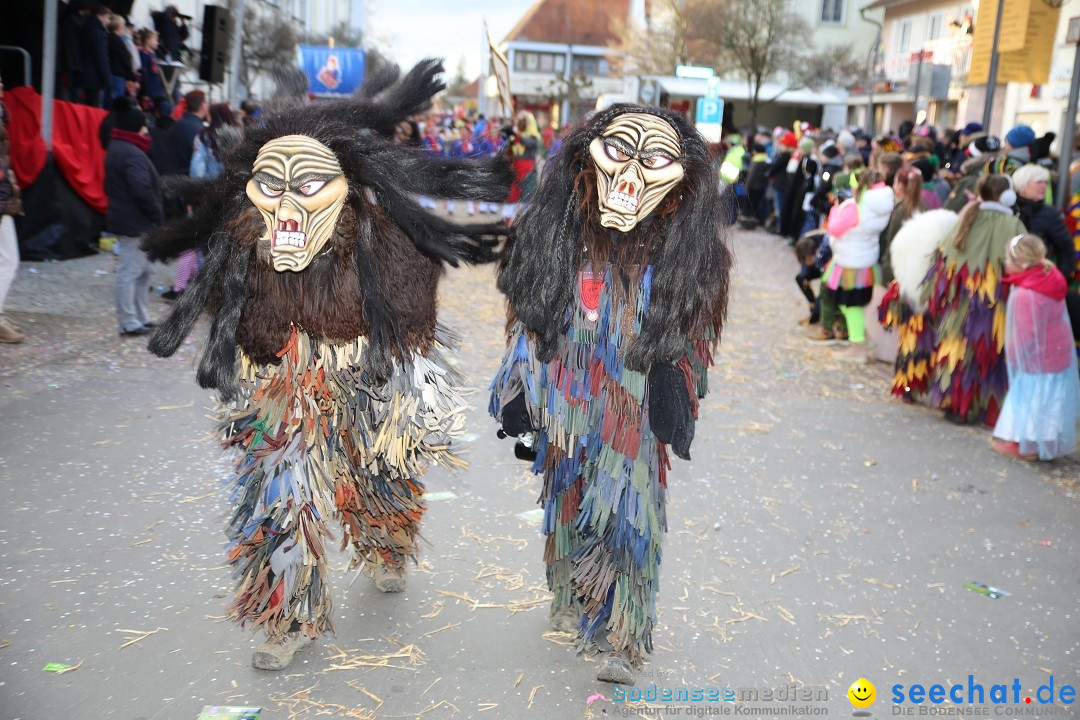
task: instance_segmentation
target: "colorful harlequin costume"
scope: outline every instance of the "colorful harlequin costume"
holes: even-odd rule
[[[920,298],[933,259],[948,234],[957,224],[957,214],[946,210],[933,210],[915,214],[900,227],[889,246],[890,263],[894,276],[878,308],[878,317],[883,327],[898,333],[898,349],[891,391],[896,397],[913,399],[926,394],[930,380],[935,340],[932,324],[926,314],[926,307]]]
[[[492,260],[493,227],[454,225],[420,209],[414,195],[501,199],[512,177],[505,163],[432,158],[390,139],[399,120],[423,109],[440,88],[441,63],[425,60],[398,82],[396,69],[369,79],[360,98],[284,108],[251,129],[227,155],[222,177],[199,186],[201,198],[194,216],[151,236],[146,246],[157,259],[172,257],[187,246],[208,243],[207,264],[151,338],[150,350],[164,357],[173,354],[206,307],[214,318],[197,376],[201,386],[219,390],[218,424],[225,446],[238,450],[228,553],[239,586],[229,614],[238,621],[264,627],[271,643],[299,634],[311,638],[332,629],[330,581],[324,544],[331,523],[340,522],[352,563],[374,573],[381,591],[403,590],[405,566],[417,553],[416,538],[424,508],[422,475],[428,465],[464,466],[456,451],[466,405],[459,394],[460,377],[440,354],[454,338],[436,323],[436,286],[447,262]],[[255,667],[281,669],[259,657]]]
[[[976,214],[963,247],[957,247],[956,239],[963,221],[949,233],[940,251],[935,254],[928,280],[923,289],[921,301],[926,303],[936,342],[929,386],[931,403],[959,422],[995,422],[1006,392],[1008,382],[1004,356],[1005,328],[1005,290],[1002,284],[1004,252],[1008,240],[1026,231],[1009,206],[984,201],[970,210]]]
[[[1073,236],[1074,245],[1076,251],[1074,272],[1066,276],[1069,283],[1068,291],[1066,300],[1074,335],[1077,354],[1080,358],[1080,190],[1076,190],[1071,198],[1066,218]]]
[[[721,220],[726,209],[712,178],[705,142],[682,117],[656,108],[620,105],[604,110],[567,136],[562,150],[550,159],[531,204],[520,218],[500,265],[498,285],[509,301],[509,350],[493,382],[490,409],[507,434],[530,436],[536,455],[532,470],[543,477],[545,560],[555,626],[576,631],[581,649],[607,651],[599,679],[632,684],[631,665],[638,666],[652,649],[667,488],[668,448],[688,460],[698,402],[707,390],[706,375],[725,315],[731,257]]]

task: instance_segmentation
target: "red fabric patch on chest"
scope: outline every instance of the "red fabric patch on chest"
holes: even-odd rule
[[[594,311],[598,310],[599,298],[604,286],[603,277],[594,275],[588,272],[581,272],[579,276],[580,292],[581,302],[584,308]]]

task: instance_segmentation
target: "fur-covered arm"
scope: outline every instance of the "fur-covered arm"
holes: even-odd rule
[[[219,226],[220,219],[227,216],[225,198],[219,193],[213,191],[215,181],[207,178],[190,178],[182,176],[166,176],[162,181],[166,193],[183,199],[184,203],[193,205],[196,209],[192,215],[167,222],[143,238],[141,246],[152,261],[168,262],[187,250],[204,247]]]
[[[507,198],[514,175],[508,161],[501,155],[482,160],[460,157],[427,157],[419,150],[404,152],[400,149],[383,148],[382,153],[377,150],[366,159],[370,163],[379,163],[384,176],[390,174],[403,190],[415,194],[445,198],[456,198],[496,202],[501,202]]]

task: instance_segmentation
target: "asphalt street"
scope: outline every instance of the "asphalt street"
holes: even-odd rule
[[[502,355],[504,312],[490,268],[455,269],[442,284],[442,319],[465,336],[459,362],[472,385],[470,470],[452,476],[439,467],[427,476],[430,498],[423,533],[427,543],[403,595],[382,595],[333,555],[336,637],[323,639],[281,674],[254,670],[249,659],[258,637],[223,620],[232,584],[223,554],[229,461],[209,433],[210,394],[194,384],[193,367],[205,325],[174,359],[153,359],[139,339],[119,339],[112,314],[112,256],[22,266],[9,300],[8,315],[31,336],[23,346],[0,346],[1,484],[5,505],[0,533],[0,718],[195,719],[206,704],[262,707],[261,718],[602,718],[632,715],[698,717],[758,708],[755,717],[779,717],[793,706],[807,716],[852,717],[847,687],[864,677],[878,687],[873,717],[893,716],[892,686],[979,684],[1021,684],[1019,712],[1043,684],[1080,684],[1080,462],[1020,463],[993,454],[986,429],[948,425],[934,411],[893,401],[887,392],[891,367],[846,365],[798,334],[804,303],[793,281],[798,266],[788,246],[766,233],[742,232],[736,240],[738,264],[730,315],[689,462],[674,460],[654,656],[637,678],[639,691],[738,689],[736,701],[616,700],[612,686],[595,681],[596,661],[577,656],[566,635],[549,632],[536,498],[540,488],[486,415],[486,387]],[[983,583],[1007,594],[976,592],[967,583]],[[156,282],[167,285],[172,271],[161,267]],[[69,667],[65,673],[44,670],[50,662]]]

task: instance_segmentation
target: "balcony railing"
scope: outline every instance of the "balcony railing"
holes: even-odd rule
[[[919,54],[921,49],[923,62],[951,66],[953,82],[962,82],[969,72],[972,52],[972,39],[970,35],[963,34],[955,37],[943,38],[923,43],[922,48],[914,47],[903,53],[894,51],[886,53],[884,63],[884,77],[898,84],[909,82],[912,68],[919,60]]]

